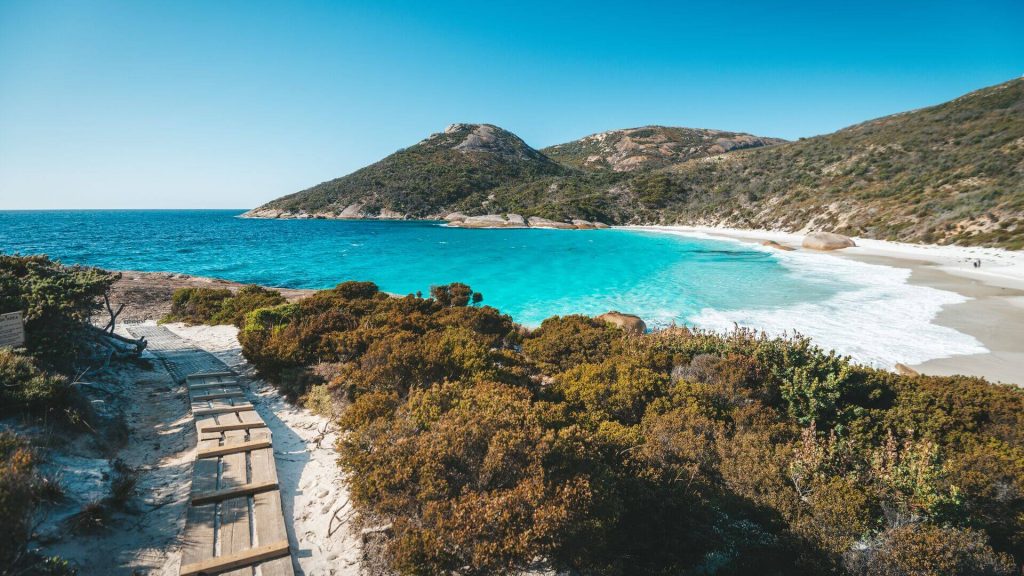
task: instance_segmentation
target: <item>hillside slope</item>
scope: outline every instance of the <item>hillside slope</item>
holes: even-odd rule
[[[641,127],[601,132],[570,142],[556,145],[540,150],[549,157],[563,164],[584,170],[595,171],[608,170],[616,172],[629,172],[659,168],[692,159],[716,155],[735,150],[778,144],[786,141],[775,138],[764,138],[748,134],[716,130],[658,126]]]
[[[682,163],[628,183],[631,196],[645,208],[633,213],[632,221],[699,222],[759,228],[798,229],[830,229],[868,237],[930,243],[988,244],[1018,249],[1024,247],[1024,80],[1019,79],[971,93],[940,105],[873,120],[826,135],[777,146]]]
[[[578,217],[623,224],[700,224],[796,231],[822,228],[865,237],[927,243],[954,243],[1024,249],[1024,80],[1019,79],[971,93],[940,105],[872,120],[826,135],[773,146],[742,150],[678,163],[657,170],[623,174],[602,173],[576,174],[512,183],[492,191],[491,209],[537,214],[554,219]]]
[[[487,191],[500,185],[544,176],[568,174],[573,171],[551,160],[510,132],[489,124],[453,124],[444,131],[348,175],[275,200],[247,213],[255,217],[276,217],[283,213],[325,217],[362,218],[366,217],[397,218],[435,216],[457,203],[484,204]]]

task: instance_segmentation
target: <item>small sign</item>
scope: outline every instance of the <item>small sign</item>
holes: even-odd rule
[[[24,324],[21,311],[0,314],[0,348],[7,347],[19,347],[23,345],[25,341]]]

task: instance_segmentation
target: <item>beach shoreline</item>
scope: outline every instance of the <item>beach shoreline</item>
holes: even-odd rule
[[[948,375],[959,374],[983,377],[992,381],[1024,385],[1024,338],[1019,334],[1024,326],[1024,252],[982,247],[919,245],[854,237],[857,246],[825,253],[839,258],[910,270],[907,283],[956,293],[966,298],[965,302],[943,305],[932,322],[972,336],[983,344],[988,352],[937,358],[911,365],[913,369],[927,375]],[[804,234],[777,231],[724,228],[703,226],[626,226],[619,229],[728,240],[757,245],[770,241],[799,251]],[[980,259],[980,269],[973,266]],[[824,252],[807,250],[816,254]]]

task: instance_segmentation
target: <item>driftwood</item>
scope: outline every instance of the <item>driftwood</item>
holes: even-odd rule
[[[88,324],[88,328],[94,342],[101,346],[112,350],[114,355],[121,356],[129,356],[136,357],[140,356],[147,346],[147,342],[145,338],[133,339],[122,336]]]

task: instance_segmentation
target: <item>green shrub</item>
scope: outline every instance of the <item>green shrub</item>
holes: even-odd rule
[[[3,521],[4,537],[0,539],[0,574],[74,574],[61,560],[54,558],[41,558],[29,551],[28,546],[32,533],[35,510],[42,500],[59,492],[59,488],[52,482],[44,478],[37,472],[38,458],[25,440],[10,431],[0,431],[0,517]]]
[[[8,414],[25,412],[40,413],[48,411],[61,411],[73,404],[75,398],[73,390],[65,377],[57,375],[49,375],[38,370],[33,359],[16,353],[8,348],[0,348],[0,414]]]
[[[366,284],[344,284],[294,303],[250,311],[240,336],[246,356],[294,397],[305,395],[321,409],[337,408],[343,434],[338,449],[358,511],[393,528],[385,556],[399,574],[491,574],[539,568],[605,576],[687,574],[1005,574],[1008,566],[1024,564],[1024,390],[964,377],[907,377],[859,366],[813,345],[805,338],[773,338],[749,331],[722,334],[676,329],[635,336],[583,316],[552,317],[526,335],[494,308],[465,306],[468,288],[434,292],[442,298],[388,297]],[[942,557],[920,560],[929,548]]]
[[[277,291],[254,285],[249,285],[241,288],[236,292],[226,289],[219,289],[200,287],[191,287],[178,289],[173,294],[171,312],[161,320],[165,322],[184,322],[190,324],[207,324],[212,325],[231,324],[241,328],[248,313],[257,309],[276,306],[285,303],[285,298]]]
[[[76,360],[88,349],[88,340],[84,337],[85,326],[93,314],[101,308],[100,299],[120,276],[92,268],[63,265],[44,256],[14,256],[0,254],[0,312],[23,311],[25,315],[26,350],[45,368],[67,372],[72,371]]]

